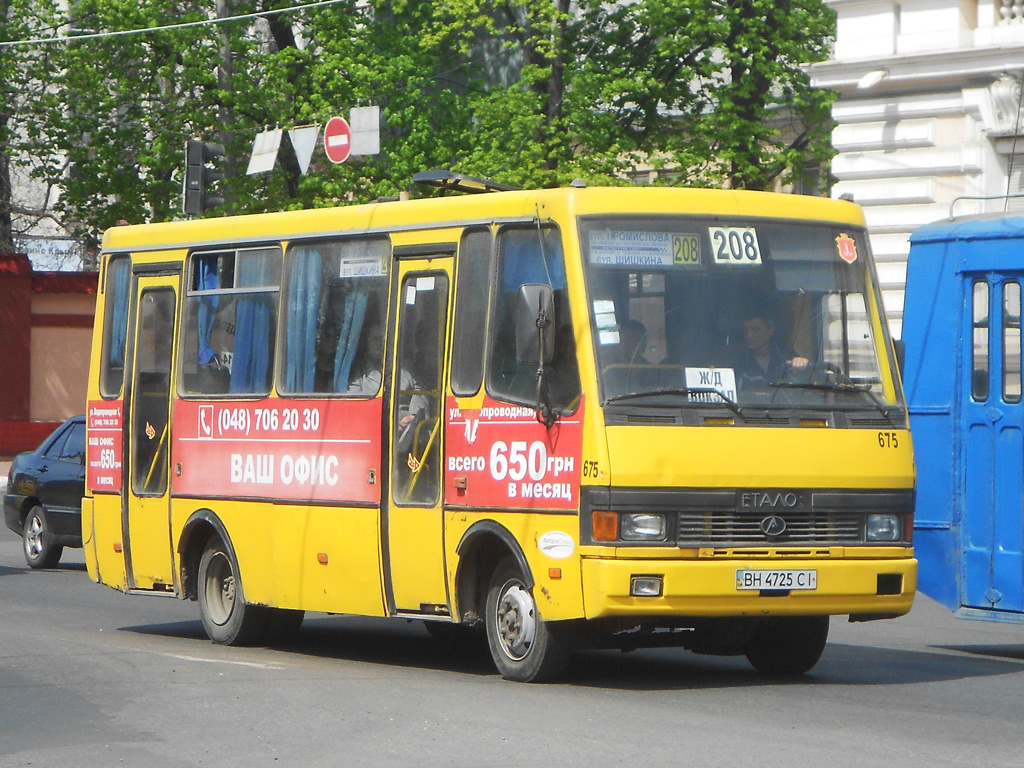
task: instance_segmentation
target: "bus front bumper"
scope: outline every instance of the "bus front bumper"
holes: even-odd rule
[[[805,560],[789,559],[781,560],[746,559],[682,560],[585,558],[582,563],[585,614],[588,619],[611,617],[720,617],[786,615],[850,615],[852,619],[889,618],[906,614],[912,605],[916,589],[917,561],[912,558],[888,559]]]

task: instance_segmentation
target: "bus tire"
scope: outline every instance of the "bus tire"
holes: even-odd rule
[[[829,616],[802,616],[798,617],[768,617],[760,619],[744,650],[748,661],[759,671],[768,675],[793,676],[803,674],[813,668],[820,658],[826,645],[829,628]]]
[[[205,631],[212,642],[224,645],[250,645],[259,642],[267,631],[268,615],[266,608],[246,604],[238,567],[233,556],[219,538],[214,536],[207,543],[200,560],[198,574],[198,599],[201,616]]]
[[[23,523],[23,551],[28,566],[33,569],[46,569],[53,568],[58,564],[63,552],[63,546],[54,544],[53,537],[46,514],[42,506],[37,505],[31,508]]]
[[[499,563],[491,579],[486,601],[485,626],[489,649],[496,668],[505,679],[520,682],[549,682],[561,676],[566,669],[571,652],[571,638],[565,627],[543,621],[532,593],[527,587],[515,559],[510,555]]]

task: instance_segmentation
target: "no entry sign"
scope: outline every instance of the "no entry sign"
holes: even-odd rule
[[[327,157],[332,163],[343,163],[349,157],[351,149],[351,130],[348,122],[343,117],[333,117],[327,123],[324,129],[324,146]]]

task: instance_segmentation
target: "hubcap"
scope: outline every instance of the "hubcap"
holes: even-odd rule
[[[536,626],[535,605],[531,595],[516,582],[507,584],[496,606],[496,616],[497,626],[501,641],[501,648],[508,657],[514,661],[521,661],[529,653],[535,638]]]
[[[236,594],[235,579],[229,561],[224,553],[216,553],[209,562],[205,587],[206,600],[210,619],[219,626],[227,622],[233,609]]]
[[[25,547],[27,556],[34,560],[39,558],[43,549],[43,526],[41,520],[37,515],[33,515],[30,520],[25,537]]]

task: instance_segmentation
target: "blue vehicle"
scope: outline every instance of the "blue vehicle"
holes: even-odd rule
[[[915,511],[915,550],[920,563],[918,589],[965,618],[1024,623],[1024,403],[1022,399],[1022,286],[1024,282],[1024,213],[958,217],[925,225],[911,236],[902,339],[905,350],[904,382],[917,463],[918,485]]]

